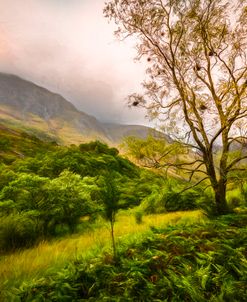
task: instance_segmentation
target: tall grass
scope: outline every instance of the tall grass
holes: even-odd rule
[[[110,236],[110,226],[102,220],[98,220],[94,230],[88,230],[82,234],[75,235],[52,242],[42,242],[35,247],[4,256],[0,257],[0,284],[2,284],[2,290],[17,286],[24,281],[38,278],[50,273],[50,270],[58,269],[64,267],[68,261],[75,259],[79,256],[85,258],[93,256],[101,252],[103,248],[109,248]],[[164,226],[170,224],[175,224],[180,221],[185,222],[200,220],[203,217],[200,211],[177,212],[168,214],[148,215],[143,217],[143,223],[137,225],[135,217],[134,211],[123,211],[118,214],[115,226],[115,234],[118,241],[126,235],[134,235],[142,234],[150,229],[150,227]]]
[[[211,220],[204,220],[197,223],[191,217],[181,218],[174,226],[175,220],[172,225],[162,227],[154,227],[148,231],[131,233],[123,238],[118,244],[117,263],[112,254],[105,247],[97,255],[86,258],[80,255],[75,261],[71,261],[64,269],[58,270],[38,280],[34,279],[6,292],[6,301],[24,301],[28,302],[59,301],[140,301],[144,302],[155,301],[168,301],[172,302],[185,301],[196,301],[200,302],[215,301],[247,301],[246,284],[247,273],[246,250],[246,214],[230,214]]]

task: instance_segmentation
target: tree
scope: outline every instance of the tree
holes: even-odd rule
[[[247,69],[247,26],[246,22],[247,14],[247,0],[229,1],[225,0],[113,0],[107,2],[104,11],[106,17],[114,20],[118,27],[116,34],[121,37],[135,36],[139,58],[146,57],[148,66],[147,71],[148,79],[143,83],[144,93],[130,95],[129,100],[133,106],[145,106],[152,117],[158,117],[173,136],[193,151],[193,161],[179,165],[193,175],[203,175],[199,182],[208,181],[214,192],[217,214],[227,213],[226,192],[227,184],[231,179],[231,172],[237,169],[245,169],[241,165],[247,157],[246,147],[247,137]],[[230,156],[232,148],[236,144],[239,151]]]
[[[119,175],[118,173],[114,173],[107,171],[105,171],[104,176],[99,178],[98,184],[101,188],[101,192],[100,195],[103,207],[103,215],[106,220],[110,223],[111,231],[111,236],[113,253],[114,261],[117,261],[117,253],[115,239],[114,229],[114,225],[116,220],[116,216],[119,210],[122,209],[126,208],[129,206],[128,202],[121,200],[121,193],[119,189]]]
[[[40,216],[43,218],[44,224],[44,231],[50,233],[55,232],[55,227],[60,224],[64,224],[68,226],[71,232],[73,232],[79,223],[81,217],[91,215],[96,209],[96,204],[92,201],[91,194],[98,190],[97,186],[94,183],[96,179],[89,177],[85,177],[82,179],[80,175],[74,173],[68,170],[64,170],[58,177],[49,181],[44,188],[45,190],[45,196],[38,204],[38,208],[40,212]]]
[[[112,245],[114,258],[115,262],[117,260],[117,256],[115,240],[114,231],[114,226],[116,218],[116,215],[119,209],[119,201],[120,195],[116,185],[114,181],[111,177],[108,177],[106,182],[105,183],[105,189],[102,193],[102,199],[104,206],[104,215],[106,220],[110,222],[111,229],[111,233]]]

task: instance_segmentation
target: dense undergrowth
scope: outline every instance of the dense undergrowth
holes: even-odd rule
[[[247,263],[246,259],[247,247],[247,230],[246,226],[247,216],[233,214],[202,223],[190,225],[182,224],[163,228],[154,228],[145,236],[138,240],[125,242],[120,245],[118,251],[118,259],[116,263],[111,254],[105,253],[86,262],[79,258],[71,263],[64,269],[46,278],[42,278],[31,283],[25,284],[11,293],[9,297],[13,301],[144,301],[193,301],[197,302],[204,301],[247,301],[247,293],[246,289],[247,279]]]

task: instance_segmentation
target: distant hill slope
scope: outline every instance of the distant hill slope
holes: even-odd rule
[[[0,163],[2,162],[8,164],[12,163],[15,159],[19,158],[23,158],[27,156],[35,156],[37,153],[51,151],[56,148],[56,144],[51,142],[46,142],[39,139],[35,136],[30,135],[22,131],[18,130],[12,129],[1,124],[0,125]]]
[[[99,139],[111,144],[118,144],[124,136],[135,135],[142,137],[147,136],[152,129],[144,126],[112,124],[106,124],[102,123],[95,118],[85,113],[80,111],[63,97],[33,83],[14,75],[0,73],[0,122],[6,125],[11,125],[32,133],[43,139],[46,136],[53,140],[63,144],[79,143],[91,140]]]

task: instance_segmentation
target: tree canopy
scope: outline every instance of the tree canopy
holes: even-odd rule
[[[227,183],[234,176],[232,172],[245,169],[242,165],[247,157],[246,145],[247,141],[247,28],[246,20],[247,16],[247,0],[236,1],[218,0],[113,0],[107,2],[104,11],[106,17],[114,20],[117,26],[116,34],[121,38],[132,36],[136,37],[137,58],[147,58],[147,78],[143,83],[143,94],[134,93],[129,98],[130,105],[146,107],[151,117],[158,118],[168,133],[181,142],[186,148],[190,147],[193,153],[191,162],[186,161],[179,167],[186,169],[193,176],[197,174],[201,176],[200,181],[209,183],[213,189],[218,215],[227,212],[226,195]]]

